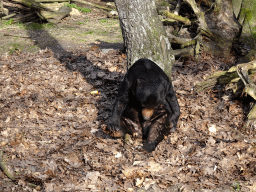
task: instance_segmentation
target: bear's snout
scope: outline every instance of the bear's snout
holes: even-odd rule
[[[152,116],[154,112],[154,110],[153,109],[149,109],[145,108],[146,109],[142,109],[142,115],[144,120],[150,120],[150,119]]]

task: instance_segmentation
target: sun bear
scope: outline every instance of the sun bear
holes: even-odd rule
[[[171,82],[168,77],[158,65],[152,61],[144,58],[137,61],[130,67],[123,80],[119,88],[117,97],[113,107],[112,114],[107,124],[107,126],[111,136],[116,137],[122,137],[127,133],[143,139],[144,143],[143,148],[149,152],[153,151],[157,145],[170,131],[174,132],[177,126],[177,122],[180,115],[180,108]],[[171,122],[172,124],[172,130],[171,127]]]

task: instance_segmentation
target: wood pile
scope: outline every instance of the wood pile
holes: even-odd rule
[[[71,8],[65,6],[65,3],[69,3],[69,0],[13,0],[11,1],[5,1],[1,3],[0,14],[4,16],[2,16],[2,20],[11,20],[12,23],[21,22],[25,22],[25,21],[34,19],[40,17],[41,20],[47,20],[48,22],[57,23],[63,18],[65,17],[71,12]],[[14,5],[16,6],[11,6],[19,9],[19,11],[14,11],[14,13],[10,13],[10,11],[6,8],[4,7],[11,7],[8,5]]]
[[[71,8],[66,5],[70,4],[70,0],[10,0],[12,1],[6,0],[7,1],[0,0],[0,16],[1,20],[11,20],[11,23],[24,22],[29,20],[30,21],[39,17],[41,20],[45,20],[51,23],[56,23],[60,22],[61,19],[69,15],[72,10]],[[112,12],[110,11],[116,10],[115,9],[114,5],[108,6],[102,6],[89,2],[82,0],[74,0],[75,3],[83,4],[83,5],[97,8],[102,10],[106,12]],[[10,11],[10,7],[14,7],[17,8],[18,6],[19,11],[15,10],[16,11]]]
[[[196,84],[195,88],[195,92],[206,91],[212,88],[217,84],[224,84],[226,85],[225,89],[231,94],[229,99],[241,97],[239,96],[246,94],[253,98],[254,100],[253,104],[247,117],[247,121],[245,127],[251,127],[256,126],[256,62],[255,58],[256,54],[256,48],[255,48],[250,51],[250,52],[246,57],[245,61],[249,61],[250,62],[241,63],[237,65],[230,68],[229,70],[225,71],[220,71],[213,74],[206,78],[203,82]]]

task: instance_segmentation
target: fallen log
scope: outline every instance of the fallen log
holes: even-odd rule
[[[57,12],[51,12],[42,10],[39,12],[37,13],[39,14],[45,19],[49,22],[52,23],[58,23],[61,19],[65,17],[71,12],[71,8],[64,6],[62,8],[61,6]]]
[[[231,89],[234,97],[238,97],[239,96],[243,93],[247,93],[249,95],[255,100],[254,105],[247,116],[247,121],[245,125],[244,126],[245,129],[250,129],[255,127],[256,125],[256,86],[254,82],[253,83],[253,79],[255,79],[256,73],[256,60],[253,60],[252,62],[239,64],[236,66],[231,67],[228,71],[224,71],[218,72],[208,77],[204,82],[200,83],[195,86],[195,91],[198,92],[207,90],[214,87],[217,83],[227,84],[226,89],[227,90]]]
[[[248,63],[239,64],[239,65],[231,67],[228,71],[223,71],[217,72],[210,76],[206,78],[206,79],[204,82],[200,83],[195,86],[195,90],[196,92],[205,91],[210,89],[214,87],[217,83],[222,84],[224,84],[235,83],[231,81],[239,77],[238,73],[237,72],[237,67],[240,67],[248,71],[248,74],[252,76],[256,73],[256,60],[255,60]]]
[[[35,2],[42,3],[48,3],[61,2],[70,2],[70,0],[35,0]]]
[[[7,20],[15,16],[16,15],[18,14],[14,13],[9,15],[8,15],[1,18],[3,20]]]
[[[53,11],[49,9],[43,5],[39,3],[34,0],[12,0],[15,2],[26,6],[33,9],[39,10],[43,10],[52,12]]]
[[[61,19],[65,17],[71,12],[71,8],[64,6],[64,4],[62,3],[57,3],[58,2],[67,2],[70,0],[13,0],[14,2],[19,3],[28,7],[31,9],[33,9],[38,16],[42,19],[52,23],[58,23]],[[17,18],[13,18],[14,22],[19,22],[19,21],[23,22],[27,17],[29,15],[25,15],[27,16]],[[55,2],[55,3],[49,4],[43,4],[40,2]],[[6,19],[8,18],[3,18]]]
[[[195,51],[193,47],[188,47],[186,48],[180,49],[172,50],[172,54],[176,56],[176,57],[179,56],[185,56],[183,57],[193,55],[194,57],[194,53]]]
[[[72,0],[75,2],[81,3],[82,4],[89,5],[93,7],[95,7],[99,9],[101,9],[107,11],[113,11],[114,9],[109,8],[102,6],[89,2],[81,0]]]
[[[187,18],[177,15],[168,11],[161,11],[160,13],[161,15],[165,15],[167,17],[175,20],[178,21],[182,22],[187,25],[191,25],[191,21]]]
[[[10,15],[9,15],[2,18],[4,20],[10,19],[11,18],[15,16],[17,16],[10,21],[13,23],[23,22],[36,16],[34,13],[29,13],[25,15],[16,15],[15,13]]]

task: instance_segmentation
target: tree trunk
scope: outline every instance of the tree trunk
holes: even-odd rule
[[[204,12],[205,22],[203,22],[199,20],[199,26],[200,30],[206,31],[212,35],[210,36],[204,33],[204,35],[208,36],[209,39],[203,41],[203,46],[205,47],[211,52],[215,55],[228,56],[232,50],[232,46],[234,42],[239,36],[239,31],[241,27],[241,26],[238,22],[234,16],[233,10],[231,2],[227,1],[223,1],[217,0],[215,2],[215,7],[212,11],[208,11],[204,9],[200,9],[201,15],[203,11]],[[187,2],[191,2],[193,0],[186,0]],[[200,24],[203,25],[204,28],[201,27]]]
[[[146,58],[150,59],[156,63],[164,70],[166,74],[170,77],[171,70],[171,66],[174,61],[174,56],[170,54],[172,50],[163,25],[157,13],[156,8],[155,1],[151,0],[116,0],[115,3],[118,11],[120,22],[122,32],[124,41],[125,48],[127,52],[127,56],[128,68],[136,61],[141,58]]]

